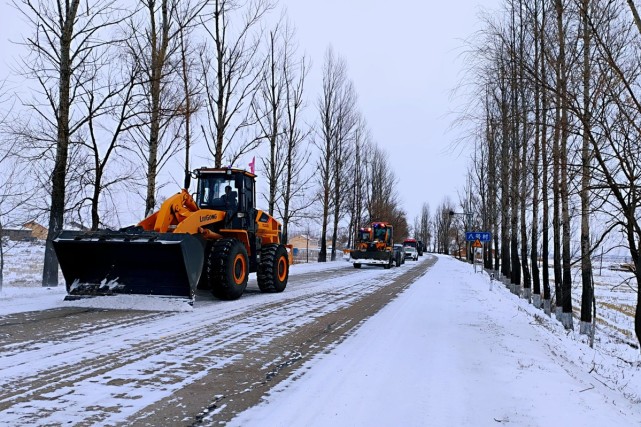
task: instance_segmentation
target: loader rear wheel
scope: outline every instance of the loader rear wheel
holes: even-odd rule
[[[269,292],[276,293],[284,291],[287,285],[289,269],[288,253],[284,246],[279,244],[271,244],[262,247],[261,252],[260,261],[257,273],[257,282],[259,287],[262,292]]]
[[[248,259],[245,247],[242,243],[235,239],[222,239],[215,242],[207,257],[207,278],[213,294],[216,297],[223,300],[236,300],[243,294],[247,285],[248,277]]]

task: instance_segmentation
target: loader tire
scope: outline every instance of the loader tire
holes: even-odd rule
[[[203,269],[197,285],[197,289],[202,290],[211,290],[212,288],[210,278],[208,271],[208,267],[209,263],[208,262],[209,258],[214,246],[215,242],[207,241],[205,249],[205,260],[203,264]]]
[[[361,264],[359,263],[355,263],[353,264],[354,268],[360,269],[361,268]]]
[[[259,287],[262,292],[278,293],[284,291],[287,285],[289,269],[288,253],[284,246],[279,244],[272,244],[261,247],[261,254],[257,274],[257,282]]]
[[[207,273],[209,285],[214,296],[222,300],[235,300],[241,297],[244,292],[247,285],[249,268],[247,252],[244,245],[239,241],[235,239],[222,239],[215,242],[207,258]]]

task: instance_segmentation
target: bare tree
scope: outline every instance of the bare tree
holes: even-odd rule
[[[146,166],[145,205],[145,215],[151,214],[157,205],[156,196],[158,184],[158,174],[168,160],[182,148],[182,138],[170,129],[177,119],[184,118],[185,109],[184,76],[181,82],[182,70],[182,47],[184,43],[185,30],[193,26],[207,3],[175,0],[146,0],[141,3],[141,12],[131,20],[126,39],[132,68],[141,68],[141,95],[145,100],[145,113],[134,135],[138,154]]]
[[[273,215],[275,210],[277,189],[279,178],[282,174],[285,165],[282,159],[284,155],[282,145],[278,142],[282,140],[284,105],[285,78],[283,73],[285,68],[286,49],[291,49],[291,33],[287,34],[288,28],[281,29],[280,22],[267,36],[268,51],[264,69],[259,84],[257,93],[252,102],[252,109],[262,134],[269,145],[269,154],[261,161],[268,185],[267,203],[269,215]]]
[[[347,83],[346,66],[343,59],[335,55],[333,50],[330,46],[326,51],[323,69],[322,93],[318,102],[318,110],[320,114],[319,138],[316,142],[320,155],[318,166],[319,172],[318,177],[322,214],[320,251],[318,262],[326,262],[326,248],[328,222],[332,199],[332,191],[335,177],[333,160],[335,155],[336,141],[338,137],[337,125],[340,111],[339,100],[344,87]]]
[[[122,76],[108,61],[100,67],[111,73],[103,79],[99,77],[84,83],[87,95],[82,101],[87,115],[87,136],[78,143],[88,151],[87,167],[80,177],[82,186],[81,191],[87,191],[88,195],[79,201],[75,210],[81,215],[82,208],[87,201],[90,206],[91,230],[97,230],[102,224],[100,214],[101,196],[119,184],[130,179],[134,174],[134,167],[127,167],[128,142],[125,137],[127,131],[136,126],[137,116],[134,95],[138,70],[125,69]],[[118,168],[113,174],[108,175],[108,166],[117,159]]]
[[[493,157],[516,159],[519,150],[521,172],[511,165],[508,180],[503,173],[496,186],[499,190],[493,198],[514,198],[513,188],[520,185],[520,252],[524,257],[527,250],[527,230],[532,230],[530,256],[522,258],[524,286],[527,292],[527,262],[532,264],[535,305],[540,306],[540,289],[538,282],[542,278],[543,308],[547,314],[551,312],[548,256],[550,218],[553,226],[553,249],[557,316],[566,328],[573,329],[572,308],[571,269],[576,267],[580,248],[582,285],[581,332],[592,334],[596,310],[590,256],[612,230],[623,231],[635,266],[639,258],[638,210],[641,206],[638,182],[641,178],[638,140],[641,136],[641,102],[638,95],[641,79],[638,54],[641,43],[641,24],[634,2],[592,2],[585,0],[563,0],[526,2],[511,0],[507,3],[507,29],[488,20],[487,38],[481,47],[480,79],[483,89],[474,94],[483,97],[483,103],[473,102],[474,106],[483,106],[483,119],[470,115],[475,120],[484,120],[485,138],[478,132],[477,141],[487,145],[487,152],[495,151]],[[514,245],[514,205],[508,211],[503,203],[503,213],[492,223],[495,228],[500,221],[502,271],[519,247]],[[638,303],[634,330],[641,342],[641,317]],[[524,197],[531,176],[534,189],[531,204]],[[580,244],[572,253],[571,237],[580,230]],[[539,247],[542,260],[542,277],[538,277]],[[483,169],[476,169],[480,184]],[[478,195],[485,196],[484,189],[479,185]],[[498,76],[485,81],[483,75]],[[525,204],[532,205],[530,217]],[[539,203],[543,217],[539,223]],[[591,225],[590,220],[596,217],[600,220]],[[633,15],[624,16],[627,8]]]
[[[179,34],[180,79],[182,84],[183,100],[179,108],[179,114],[182,113],[182,122],[179,127],[184,134],[185,157],[184,166],[184,179],[183,188],[188,189],[190,185],[191,175],[191,166],[190,156],[191,148],[194,143],[194,139],[192,130],[195,115],[202,106],[202,100],[198,81],[194,81],[197,73],[197,62],[196,53],[200,47],[193,45],[191,34],[192,34],[192,27],[187,25],[180,25],[180,36]]]
[[[0,110],[0,180],[3,184],[0,188],[0,292],[2,288],[4,279],[5,255],[6,247],[4,228],[15,225],[21,225],[20,220],[24,223],[26,212],[22,209],[24,200],[30,195],[22,181],[26,178],[25,163],[20,163],[14,154],[18,147],[7,128],[11,107]],[[9,98],[5,89],[5,82],[0,81],[0,107],[9,106]]]
[[[541,89],[541,126],[540,131],[541,137],[542,185],[542,231],[541,242],[542,274],[543,296],[543,308],[545,313],[549,316],[551,315],[551,290],[549,278],[549,173],[548,113],[549,99],[547,90]],[[539,42],[541,59],[539,64],[540,76],[536,83],[538,87],[547,85],[547,62],[545,58],[545,54],[547,47],[546,28],[547,22],[546,18],[547,14],[547,9],[544,1],[541,8],[540,40]]]
[[[431,224],[432,220],[430,211],[430,207],[428,203],[423,203],[421,210],[420,216],[418,236],[420,240],[422,240],[425,246],[425,251],[429,246],[431,239]]]
[[[364,212],[369,179],[367,163],[369,160],[367,155],[370,151],[369,147],[372,147],[371,134],[363,117],[359,115],[359,120],[354,133],[354,153],[350,167],[351,187],[349,193],[349,214],[350,218],[349,223],[349,237],[348,246],[352,246],[352,239],[354,238],[359,227],[363,226],[366,220]]]
[[[439,253],[450,254],[451,233],[453,216],[449,213],[455,209],[451,201],[446,197],[443,202],[437,207],[434,223],[435,227],[435,232],[437,243],[436,242],[437,252]]]
[[[590,0],[581,0],[581,15],[583,31],[582,37],[583,47],[583,110],[581,116],[581,124],[584,129],[582,138],[581,159],[581,187],[580,191],[581,207],[581,232],[580,236],[581,258],[582,293],[580,328],[580,333],[589,335],[592,343],[594,335],[593,321],[592,316],[594,296],[591,258],[590,225],[590,212],[591,158],[591,148],[588,129],[591,125],[590,113],[591,109],[591,54],[591,34],[589,22],[589,16]]]
[[[519,167],[519,178],[520,184],[519,193],[520,217],[519,221],[520,231],[520,261],[522,276],[521,284],[522,292],[517,288],[517,293],[531,302],[532,284],[528,253],[528,231],[527,214],[529,190],[531,186],[528,171],[530,152],[530,139],[531,131],[529,121],[529,113],[531,106],[528,101],[532,96],[530,86],[525,78],[525,69],[531,62],[528,49],[526,52],[526,45],[531,46],[531,40],[526,39],[526,33],[529,29],[528,20],[524,15],[525,9],[523,1],[519,0],[518,5],[518,18],[519,22],[518,41],[518,74],[519,86],[518,90],[519,104],[519,132],[521,148]]]
[[[273,3],[269,0],[215,0],[212,4],[213,10],[208,18],[203,21],[211,42],[212,55],[201,55],[203,79],[206,93],[207,123],[202,129],[208,148],[214,159],[214,167],[221,167],[224,160],[232,164],[244,154],[256,147],[265,135],[251,135],[255,123],[249,105],[259,86],[264,67],[264,59],[260,54],[261,41],[263,37],[260,23],[264,16],[274,8]],[[242,136],[246,139],[236,145],[236,142]]]
[[[542,308],[542,303],[540,281],[540,272],[538,266],[539,212],[539,207],[542,202],[547,205],[547,200],[542,200],[539,195],[541,190],[540,164],[541,152],[541,147],[545,142],[545,137],[541,134],[546,131],[543,125],[542,114],[547,114],[542,108],[542,91],[539,82],[542,78],[541,73],[541,64],[543,61],[543,53],[541,47],[541,42],[543,35],[542,10],[540,0],[535,0],[530,14],[533,18],[533,31],[534,61],[532,73],[534,77],[534,149],[531,174],[533,191],[532,198],[532,216],[530,261],[532,270],[532,283],[533,305],[537,308]]]
[[[297,59],[295,49],[286,49],[282,67],[284,86],[283,132],[279,139],[280,143],[283,147],[283,165],[280,182],[277,186],[277,199],[281,201],[276,206],[278,212],[283,221],[283,241],[288,242],[289,228],[290,224],[303,217],[308,208],[312,205],[314,199],[304,196],[310,187],[311,175],[305,175],[305,170],[310,158],[309,141],[311,129],[303,123],[301,117],[305,106],[304,97],[305,82],[309,67],[309,61],[303,56]]]
[[[560,218],[562,231],[562,261],[561,312],[560,319],[566,329],[573,329],[571,286],[572,285],[570,243],[569,189],[568,164],[568,136],[569,132],[567,99],[568,85],[566,46],[567,35],[564,21],[565,7],[562,0],[555,0],[559,49],[557,61],[557,81],[559,97],[559,103],[557,107],[560,111],[560,120],[556,123],[559,130],[559,148],[557,153],[559,161],[558,165],[560,169],[559,193],[561,206],[561,214]]]
[[[344,208],[349,192],[344,191],[343,187],[349,180],[351,159],[353,155],[354,130],[358,122],[358,115],[356,109],[356,93],[351,81],[347,81],[338,93],[337,104],[337,120],[335,124],[335,137],[333,143],[332,155],[333,171],[333,190],[332,194],[333,202],[333,220],[332,243],[331,260],[336,260],[336,251],[338,232],[338,225],[343,216]]]
[[[268,53],[258,91],[252,102],[252,112],[269,147],[269,154],[260,160],[268,183],[268,191],[265,196],[270,216],[277,210],[283,219],[283,238],[287,238],[288,225],[298,214],[311,205],[312,201],[305,203],[299,197],[294,202],[294,196],[299,195],[308,186],[309,178],[305,178],[302,170],[308,160],[310,155],[305,144],[310,133],[310,129],[303,129],[300,118],[304,105],[304,85],[309,67],[307,58],[297,56],[297,47],[294,40],[295,32],[290,24],[281,22],[267,35]]]
[[[35,99],[31,102],[25,102],[41,125],[39,130],[26,125],[21,133],[24,138],[43,146],[44,151],[54,151],[51,178],[51,204],[49,212],[49,230],[45,252],[42,286],[58,286],[58,266],[52,242],[63,226],[69,157],[74,137],[80,134],[88,119],[86,115],[79,113],[76,107],[80,99],[87,96],[80,84],[94,78],[96,51],[101,50],[109,41],[108,31],[122,19],[123,14],[115,8],[115,1],[109,0],[86,3],[75,0],[59,3],[45,1],[36,3],[29,0],[13,1],[14,6],[21,11],[32,31],[32,36],[23,41],[30,55],[22,61],[21,72],[35,81],[41,90],[32,93],[42,93],[45,99]]]
[[[501,129],[500,162],[500,225],[501,244],[500,248],[501,260],[501,273],[504,278],[511,278],[510,237],[508,225],[510,216],[510,183],[509,179],[510,175],[510,126],[509,121],[510,113],[509,104],[508,71],[505,65],[506,63],[505,58],[500,58],[499,79],[500,101],[499,101]]]
[[[638,65],[638,52],[640,44],[641,29],[636,8],[633,3],[628,1],[628,5],[632,11],[634,21],[639,32],[635,37],[629,33],[629,22],[621,22],[620,13],[616,4],[605,5],[604,13],[610,15],[607,25],[599,25],[587,14],[582,17],[589,19],[591,40],[598,54],[597,69],[602,76],[598,81],[607,84],[598,88],[599,98],[605,98],[602,108],[592,110],[591,118],[591,126],[584,126],[589,137],[594,159],[598,167],[592,170],[593,189],[600,188],[606,189],[610,192],[603,199],[605,206],[602,212],[609,213],[610,219],[607,232],[612,230],[621,231],[625,238],[635,269],[636,286],[641,290],[641,250],[638,245],[641,240],[641,226],[638,213],[641,208],[641,193],[638,188],[641,178],[641,152],[638,141],[641,136],[641,102],[638,93],[641,83],[641,71]],[[635,332],[638,342],[641,343],[641,292],[637,292],[638,297],[635,315]],[[636,47],[631,51],[630,46]]]
[[[410,236],[410,232],[406,214],[400,207],[400,196],[398,192],[398,179],[392,170],[388,156],[385,150],[377,146],[370,147],[370,158],[368,175],[369,183],[369,189],[366,199],[367,222],[378,221],[390,222],[394,228],[394,234],[397,239],[402,239]]]

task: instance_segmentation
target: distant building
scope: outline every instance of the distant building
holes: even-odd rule
[[[20,228],[3,228],[0,233],[3,237],[6,236],[11,240],[16,241],[29,241],[46,240],[48,233],[48,229],[34,221],[29,221]]]
[[[34,221],[29,221],[22,226],[24,227],[31,230],[32,230],[32,236],[39,240],[46,240],[48,235],[48,229],[43,226],[40,224]]]
[[[319,240],[305,235],[298,235],[288,239],[288,244],[291,244],[294,248],[303,249],[309,248],[310,249],[315,248],[313,249],[318,249],[319,245]]]
[[[319,240],[306,235],[297,235],[288,239],[288,244],[293,245],[293,251],[294,263],[317,262],[319,251]]]

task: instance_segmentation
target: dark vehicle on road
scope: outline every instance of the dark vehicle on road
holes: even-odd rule
[[[396,268],[397,267],[398,267],[405,262],[405,258],[404,249],[403,245],[399,244],[394,244],[393,247],[393,255]]]

